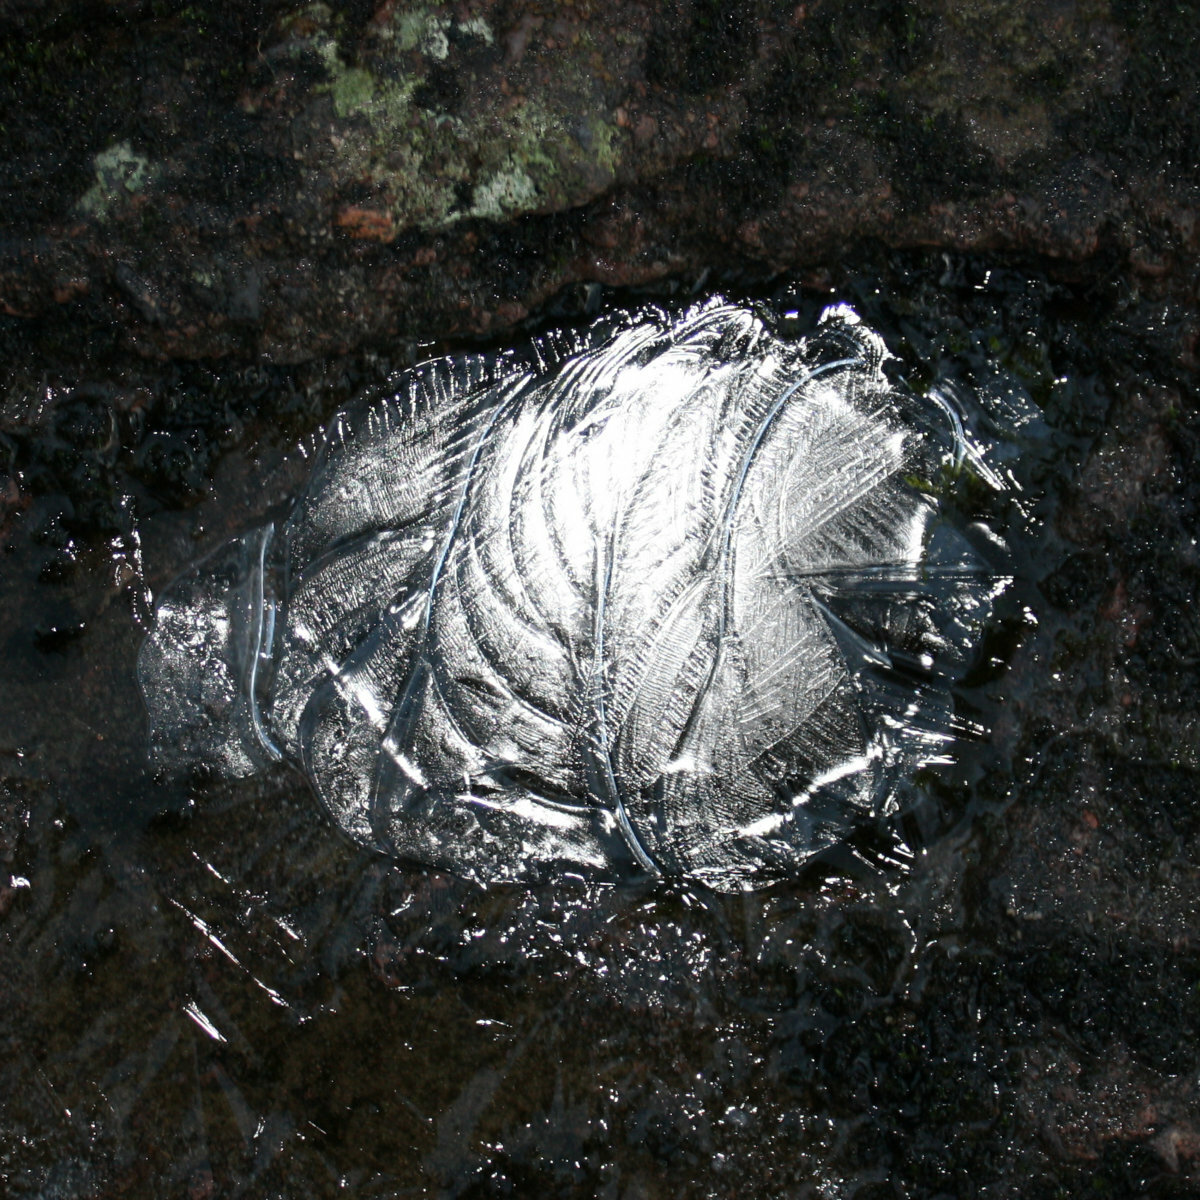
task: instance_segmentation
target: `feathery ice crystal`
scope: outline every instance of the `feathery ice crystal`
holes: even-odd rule
[[[302,769],[333,819],[352,839],[487,882],[634,870],[691,875],[722,889],[771,882],[894,803],[899,779],[947,753],[951,683],[961,674],[1003,581],[943,508],[938,487],[969,455],[959,416],[950,400],[913,395],[884,376],[885,346],[848,308],[829,309],[812,337],[787,341],[759,313],[715,300],[672,318],[654,309],[609,319],[582,335],[543,337],[526,353],[438,360],[401,375],[388,396],[371,398],[335,418],[310,482],[285,521],[253,530],[200,563],[165,592],[138,665],[157,756],[241,775],[282,757]]]

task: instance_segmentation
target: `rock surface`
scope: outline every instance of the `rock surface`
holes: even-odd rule
[[[867,2],[598,4],[464,3],[455,7],[164,0],[0,0],[0,945],[0,1187],[11,1196],[187,1194],[754,1196],[1189,1196],[1200,1186],[1200,684],[1200,421],[1197,417],[1197,4]],[[975,387],[1019,380],[1050,428],[1020,461],[1049,497],[993,661],[968,691],[993,731],[980,771],[895,844],[877,870],[854,858],[755,903],[670,893],[465,892],[443,877],[395,874],[337,841],[290,779],[262,791],[173,793],[148,778],[133,666],[152,595],[190,561],[294,494],[324,419],[435,338],[455,349],[599,304],[603,286],[751,288],[780,269],[805,286],[765,288],[812,319],[834,289],[883,331],[914,384],[948,375]]]
[[[500,332],[553,299],[579,307],[590,284],[643,285],[717,270],[760,279],[783,269],[836,278],[840,260],[864,242],[1043,257],[1076,272],[1086,263],[1154,285],[1187,275],[1200,247],[1196,218],[1200,134],[1196,63],[1181,32],[1200,22],[1195,2],[1165,8],[1127,0],[990,0],[966,10],[948,0],[781,3],[477,0],[445,5],[360,1],[179,5],[160,0],[111,0],[86,6],[16,0],[0,18],[3,234],[0,238],[0,312],[23,319],[60,311],[70,322],[120,328],[125,343],[152,356],[249,355],[290,362],[369,345]]]

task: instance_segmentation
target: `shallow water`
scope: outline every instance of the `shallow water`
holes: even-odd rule
[[[283,768],[254,781],[169,783],[149,772],[134,663],[154,595],[191,560],[276,509],[306,475],[319,424],[359,385],[402,361],[268,375],[183,371],[157,389],[9,389],[2,448],[11,462],[0,586],[0,637],[7,673],[0,699],[0,843],[11,881],[0,897],[5,969],[0,978],[0,1175],[11,1195],[853,1196],[1191,1194],[1200,1139],[1200,954],[1193,945],[1200,855],[1196,586],[1200,581],[1194,378],[1169,353],[1176,314],[1115,292],[1074,290],[994,265],[905,261],[835,297],[780,287],[773,299],[805,329],[830,299],[847,299],[883,334],[913,386],[964,386],[1033,419],[1011,438],[1006,465],[1028,503],[1011,514],[1015,583],[996,610],[981,663],[954,694],[958,717],[991,733],[963,743],[954,765],[923,771],[904,815],[861,831],[794,881],[751,895],[716,895],[684,882],[482,889],[442,874],[403,868],[351,844],[321,818],[302,781]]]

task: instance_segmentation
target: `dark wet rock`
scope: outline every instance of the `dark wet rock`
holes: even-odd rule
[[[848,258],[843,297],[882,331],[911,387],[956,380],[1013,417],[1038,413],[1000,465],[1021,482],[1033,535],[1013,541],[1019,575],[962,695],[965,715],[994,729],[960,773],[921,782],[926,801],[888,833],[866,830],[836,862],[750,899],[672,890],[468,888],[439,873],[398,871],[330,834],[293,780],[169,789],[147,777],[134,662],[154,595],[188,562],[273,512],[309,475],[314,430],[352,395],[385,382],[391,366],[366,354],[300,365],[132,362],[110,346],[75,374],[15,375],[2,404],[0,638],[8,671],[0,702],[0,928],[8,956],[2,981],[4,1184],[12,1194],[184,1192],[191,1185],[289,1195],[335,1175],[351,1194],[403,1188],[470,1194],[794,1195],[832,1180],[871,1200],[905,1189],[914,1196],[1194,1195],[1199,1174],[1197,887],[1197,606],[1200,499],[1195,370],[1179,356],[1190,311],[1126,277],[1074,283],[937,251]],[[807,322],[829,298],[803,286],[779,293]],[[79,636],[39,646],[40,621],[81,620]]]
[[[1194,1196],[1200,1179],[1200,965],[1196,957],[1200,461],[1195,3],[755,4],[728,18],[711,5],[473,3],[431,11],[448,24],[385,48],[405,5],[12,0],[0,13],[0,342],[7,376],[0,409],[0,937],[0,1186],[14,1196],[228,1192],[772,1196],[835,1188],[850,1196]],[[945,374],[1000,392],[1015,379],[1046,419],[1012,464],[1046,490],[1018,582],[967,691],[995,732],[975,776],[930,784],[930,804],[887,841],[864,837],[843,862],[753,900],[662,893],[464,891],[445,876],[388,872],[326,834],[292,784],[168,791],[146,776],[133,665],[152,591],[299,487],[319,423],[435,337],[457,352],[480,334],[599,310],[609,286],[754,288],[775,270],[792,271],[801,309],[849,299],[883,332],[916,389]],[[48,646],[34,639],[69,619],[80,632]]]
[[[152,355],[256,354],[291,361],[402,337],[423,339],[503,330],[557,295],[594,283],[637,285],[719,269],[764,277],[781,270],[836,271],[847,249],[868,242],[1044,257],[1073,269],[1120,270],[1162,287],[1196,263],[1197,70],[1178,35],[1198,14],[1117,0],[1077,6],[1010,0],[970,11],[934,0],[915,5],[754,3],[740,8],[689,0],[664,5],[471,1],[453,7],[352,3],[175,6],[147,0],[80,13],[60,3],[0,15],[0,85],[7,150],[0,173],[8,235],[0,246],[0,309],[25,320],[62,308],[70,320],[119,329],[122,341]]]

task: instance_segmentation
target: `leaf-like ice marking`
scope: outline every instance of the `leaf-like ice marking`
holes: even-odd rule
[[[786,342],[756,312],[714,300],[673,319],[650,309],[581,334],[543,337],[526,354],[437,361],[400,376],[391,395],[369,399],[335,419],[309,485],[278,532],[255,530],[191,570],[166,593],[138,664],[157,754],[241,774],[280,754],[301,766],[335,822],[357,841],[484,880],[538,879],[557,873],[624,869],[693,874],[718,887],[748,886],[793,870],[870,814],[891,811],[899,778],[947,753],[951,683],[965,665],[1003,581],[944,512],[936,483],[971,453],[953,402],[938,393],[919,398],[887,380],[884,344],[846,309],[829,310],[812,338]]]

